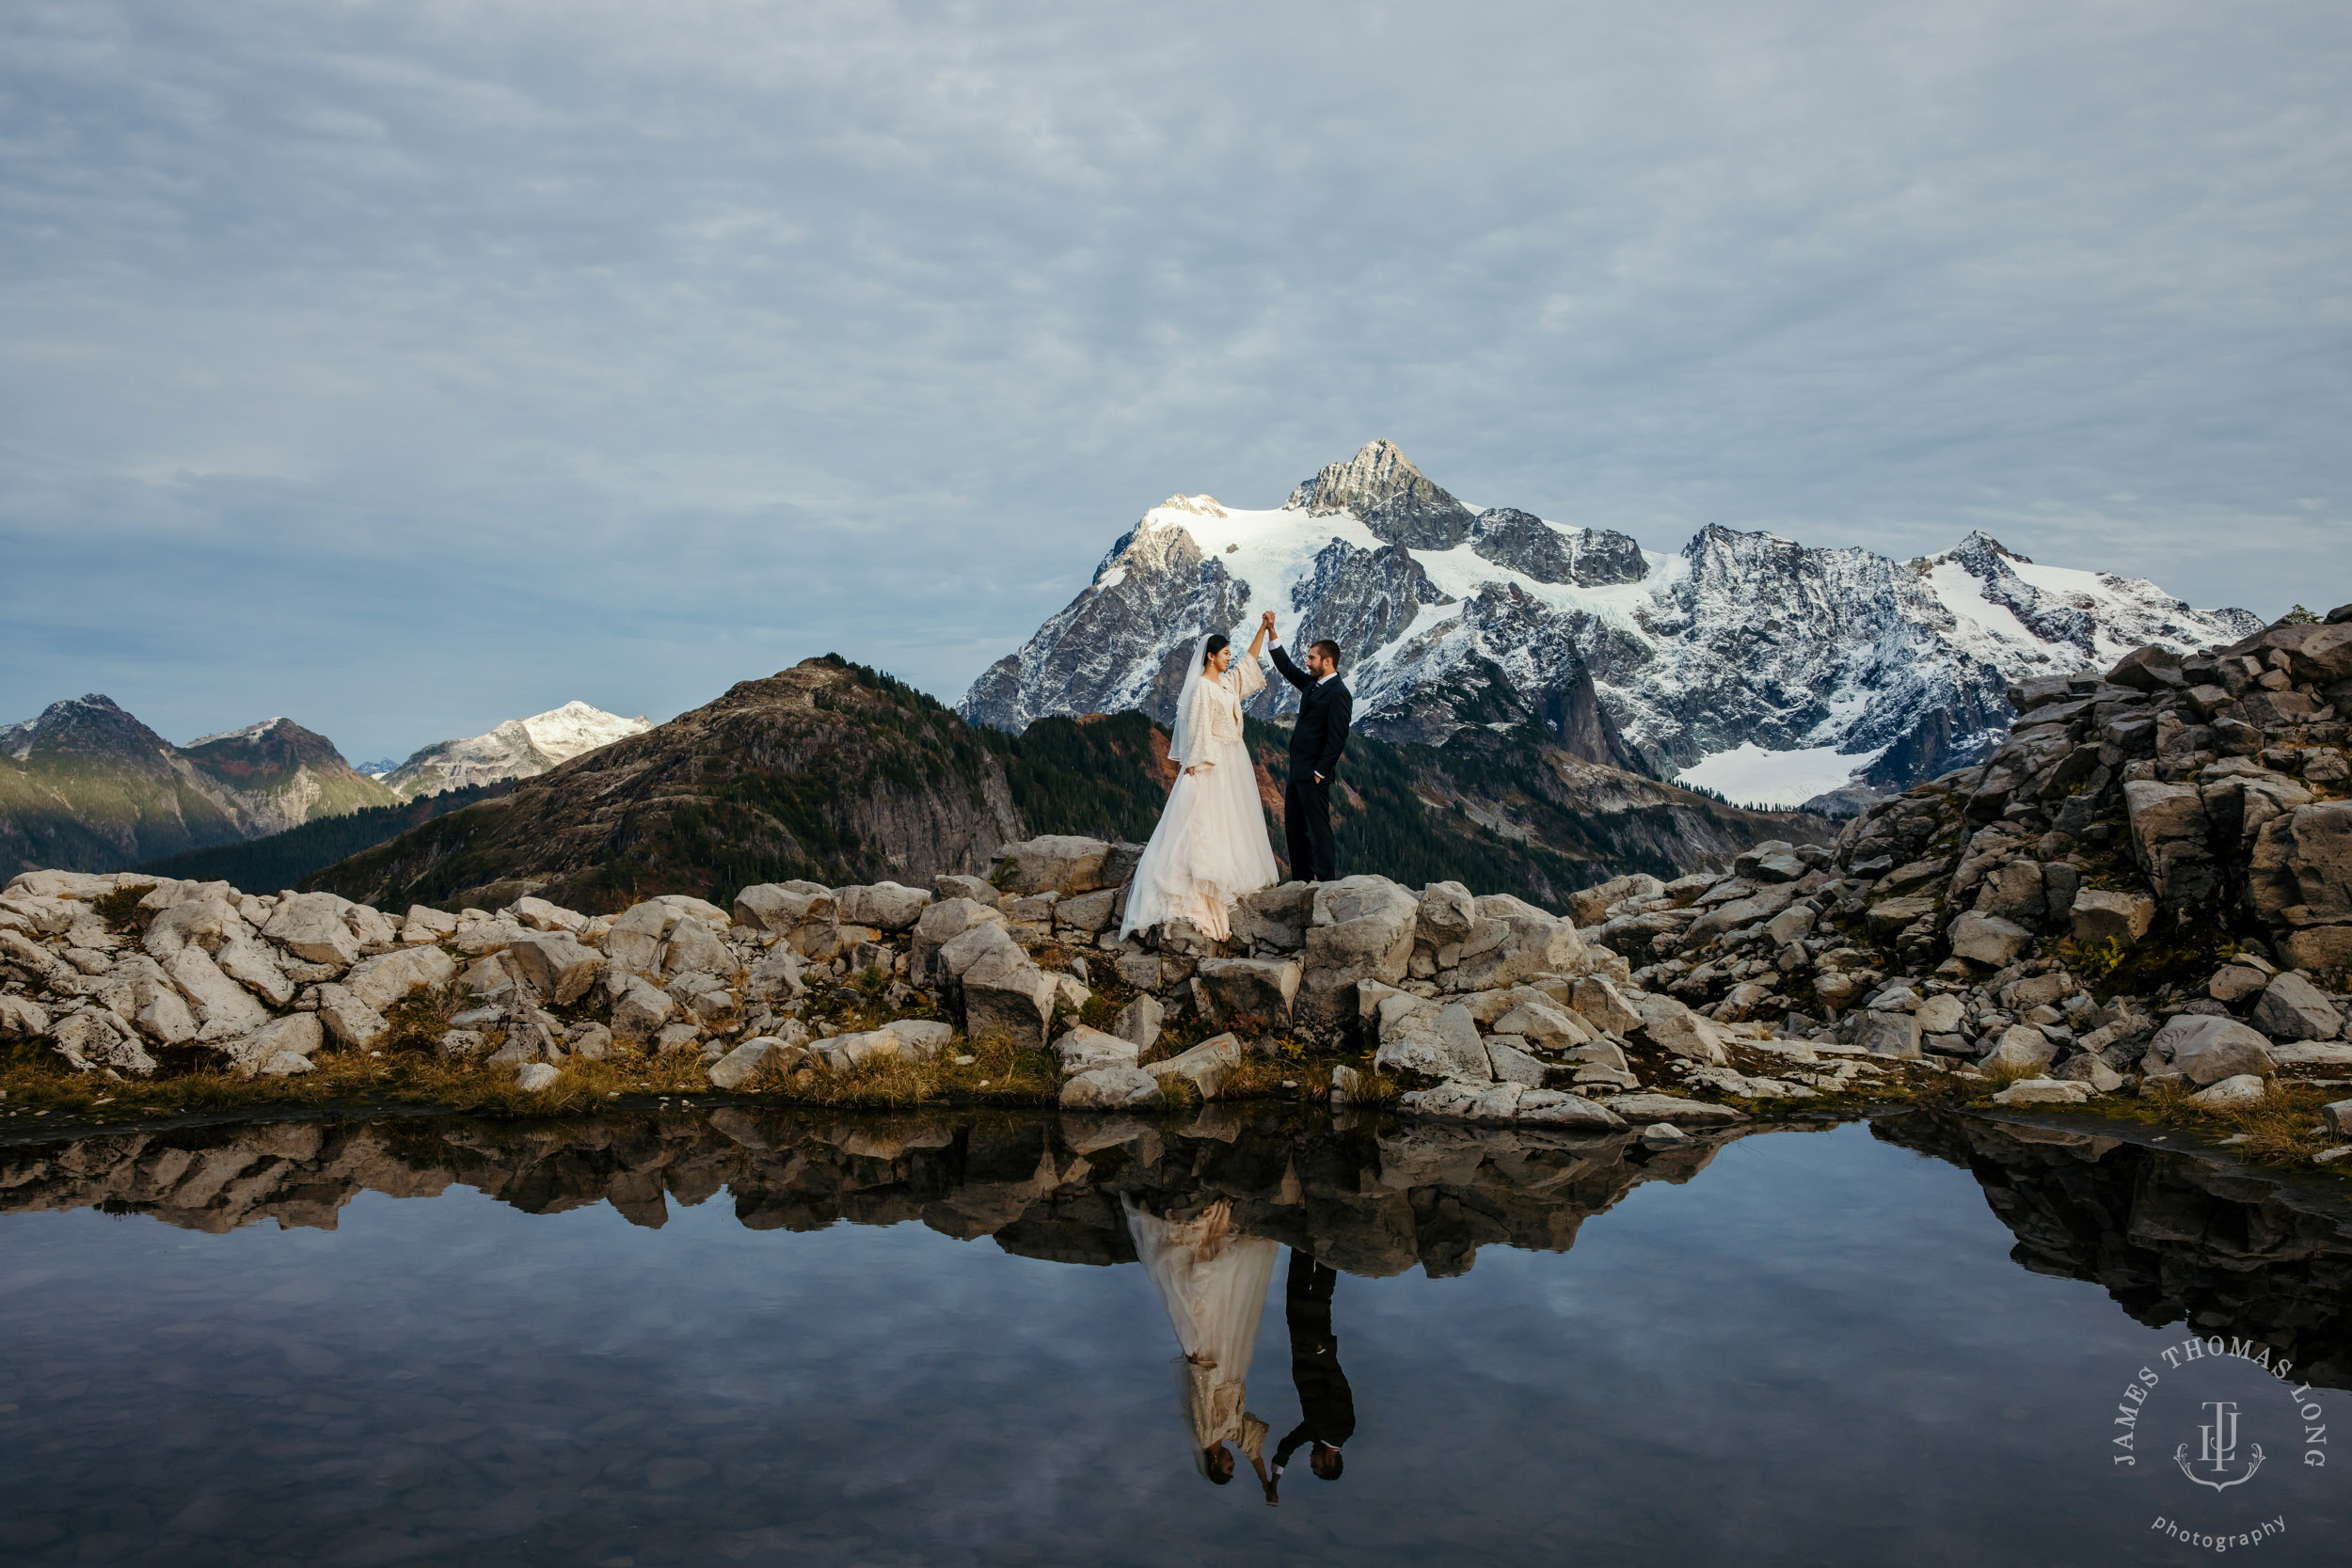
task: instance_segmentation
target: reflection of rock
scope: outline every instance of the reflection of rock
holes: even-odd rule
[[[1980,1182],[1990,1208],[2015,1235],[2014,1261],[2033,1272],[2099,1283],[2134,1319],[2154,1327],[2185,1322],[2201,1333],[2254,1338],[2296,1363],[2297,1380],[2333,1387],[2352,1386],[2352,1206],[2324,1188],[2309,1188],[2246,1167],[2083,1133],[1940,1117],[1922,1112],[1882,1117],[1872,1124],[1876,1136],[1965,1166]]]
[[[440,1120],[259,1127],[231,1132],[122,1133],[0,1154],[0,1212],[101,1207],[215,1234],[264,1221],[332,1229],[342,1206],[362,1191],[425,1196],[465,1184],[529,1212],[552,1213],[605,1201],[639,1226],[663,1225],[672,1202],[692,1207],[726,1189],[739,1222],[752,1229],[818,1230],[839,1221],[885,1225],[914,1220],[959,1239],[992,1237],[1006,1252],[1065,1263],[1113,1264],[1134,1260],[1120,1195],[1167,1214],[1227,1196],[1242,1227],[1357,1275],[1394,1275],[1418,1265],[1435,1276],[1467,1271],[1481,1244],[1565,1251],[1583,1220],[1645,1180],[1683,1180],[1707,1164],[1722,1140],[1704,1136],[1672,1151],[1645,1152],[1627,1134],[1595,1136],[1502,1127],[1409,1126],[1378,1133],[1329,1122],[1304,1136],[1279,1131],[1278,1111],[1207,1104],[1182,1124],[1143,1117],[1009,1115],[829,1117],[729,1107],[707,1116],[622,1116],[560,1128]]]

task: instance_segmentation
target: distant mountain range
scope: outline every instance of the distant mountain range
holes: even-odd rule
[[[1003,843],[1042,832],[1074,832],[1141,841],[1152,832],[1171,778],[1165,732],[1140,713],[1039,721],[1019,737],[968,722],[924,693],[831,655],[734,688],[712,703],[418,826],[315,874],[303,884],[379,905],[496,906],[532,891],[583,911],[613,910],[664,892],[723,898],[748,882],[803,878],[834,885],[887,879],[921,885],[944,872],[985,872]],[[1704,863],[1722,865],[1760,839],[1826,840],[1836,826],[1821,816],[1746,812],[1671,784],[1576,760],[1530,730],[1478,731],[1441,750],[1363,736],[1352,741],[1333,805],[1343,870],[1381,872],[1416,884],[1449,877],[1564,909],[1568,892],[1630,869],[1671,877]],[[1287,736],[1254,721],[1248,735],[1277,847]]]
[[[272,834],[312,819],[395,802],[391,790],[351,768],[327,738],[281,717],[176,747],[102,694],[53,703],[37,720],[0,727],[0,876],[34,868],[114,869],[166,855]]]
[[[0,880],[30,868],[108,870],[277,835],[309,823],[397,805],[409,800],[533,775],[613,738],[648,728],[644,719],[622,719],[580,703],[501,725],[487,735],[424,749],[380,779],[350,766],[328,738],[282,717],[175,746],[103,694],[56,702],[35,720],[0,727]],[[383,812],[378,838],[418,819]]]
[[[1214,630],[1246,642],[1261,610],[1273,609],[1294,647],[1325,636],[1341,644],[1360,729],[1376,736],[1441,745],[1468,729],[1536,725],[1575,756],[1777,806],[1898,789],[1989,753],[2010,727],[2006,686],[2023,677],[2101,669],[2149,641],[2184,650],[2237,640],[2262,625],[2244,610],[2198,610],[2145,580],[2040,564],[1977,532],[1945,554],[1901,561],[1859,548],[1810,548],[1775,534],[1707,527],[1675,555],[1646,551],[1622,531],[1559,525],[1510,507],[1470,508],[1430,481],[1385,439],[1323,469],[1273,510],[1232,509],[1207,496],[1172,496],[1118,538],[1078,596],[976,681],[959,706],[969,719],[1017,733],[1040,717],[1136,709],[1168,721],[1193,640]],[[1252,705],[1266,720],[1295,712],[1295,692],[1277,681]]]

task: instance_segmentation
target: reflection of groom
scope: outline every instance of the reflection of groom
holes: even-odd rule
[[[1304,1418],[1281,1442],[1273,1460],[1276,1481],[1300,1445],[1312,1443],[1309,1468],[1320,1479],[1336,1481],[1343,1470],[1342,1446],[1352,1436],[1355,1421],[1351,1389],[1338,1362],[1331,1319],[1331,1303],[1337,1272],[1293,1248],[1286,1285],[1286,1317],[1291,1337],[1292,1373]]]
[[[1290,872],[1294,879],[1314,882],[1336,880],[1335,847],[1329,816],[1330,787],[1346,743],[1352,713],[1352,696],[1337,676],[1340,648],[1327,639],[1314,642],[1307,655],[1307,669],[1303,672],[1289,659],[1274,628],[1274,613],[1269,610],[1262,618],[1277,670],[1302,692],[1299,714],[1292,734],[1290,771],[1284,797],[1284,814]]]

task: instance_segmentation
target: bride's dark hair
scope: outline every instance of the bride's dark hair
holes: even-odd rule
[[[1203,650],[1203,665],[1218,652],[1231,646],[1230,639],[1222,634],[1212,634],[1207,639]]]

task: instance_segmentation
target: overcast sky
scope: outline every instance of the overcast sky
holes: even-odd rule
[[[1260,506],[1379,435],[1467,500],[1623,530],[1669,549],[1708,521],[1917,555],[1980,526],[2037,560],[2148,576],[2201,606],[2352,600],[2352,7],[2316,2],[1720,3],[1108,6],[433,0],[11,0],[0,32],[0,721],[103,690],[177,741],[282,711],[369,759],[578,699],[659,720],[827,649],[893,670],[947,699],[1079,589],[1111,539],[1171,491]]]

